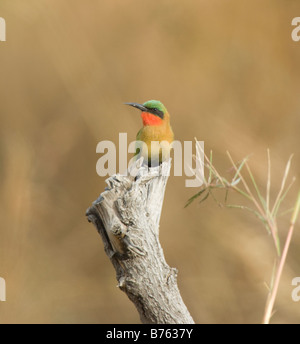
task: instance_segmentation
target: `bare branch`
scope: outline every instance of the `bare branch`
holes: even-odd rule
[[[108,187],[87,211],[88,220],[95,225],[104,243],[104,248],[116,271],[119,288],[126,293],[129,298],[135,305],[140,315],[141,321],[145,323],[186,324],[194,322],[182,300],[177,284],[177,269],[170,268],[166,262],[162,248],[159,242],[159,223],[166,185],[171,165],[170,160],[155,168],[141,167],[136,169],[134,176],[128,176],[114,175],[107,180]]]

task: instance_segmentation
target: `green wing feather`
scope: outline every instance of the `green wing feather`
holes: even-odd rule
[[[138,142],[136,142],[135,148],[135,152],[134,157],[136,157],[137,160],[138,157],[140,152],[140,148]],[[137,134],[136,137],[136,141],[140,141],[141,140],[141,136],[143,128],[141,128]]]

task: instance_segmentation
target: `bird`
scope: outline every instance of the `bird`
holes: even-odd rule
[[[124,103],[127,105],[131,106],[140,110],[143,124],[143,126],[137,134],[136,139],[137,142],[136,147],[136,159],[143,157],[146,164],[150,167],[154,167],[159,165],[168,159],[170,155],[171,144],[174,140],[174,134],[170,122],[170,116],[165,106],[159,100],[149,100],[142,104],[136,103]],[[140,141],[145,143],[141,147]]]

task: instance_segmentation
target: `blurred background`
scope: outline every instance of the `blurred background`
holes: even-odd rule
[[[140,323],[138,313],[125,294],[118,290],[114,269],[104,252],[102,242],[94,227],[86,221],[85,211],[104,189],[106,180],[96,175],[96,163],[100,156],[96,151],[97,142],[104,140],[118,142],[119,132],[127,132],[129,142],[133,140],[142,123],[138,112],[122,104],[126,102],[143,102],[150,99],[160,99],[168,108],[177,140],[204,140],[206,153],[213,149],[215,166],[226,176],[231,165],[225,154],[228,149],[236,161],[251,154],[250,165],[263,192],[266,184],[267,168],[267,148],[271,149],[272,169],[272,201],[279,188],[287,159],[294,153],[291,175],[297,178],[282,210],[293,207],[299,189],[300,145],[300,108],[299,89],[300,67],[300,43],[291,39],[292,19],[300,15],[299,0],[208,1],[152,0],[91,0],[87,2],[76,0],[1,0],[0,16],[6,19],[7,41],[0,44],[0,276],[6,279],[7,301],[0,303],[0,323]],[[168,264],[179,269],[178,282],[184,300],[197,323],[258,323],[262,320],[267,292],[265,283],[269,283],[276,254],[272,240],[260,222],[253,216],[240,210],[221,208],[212,200],[184,208],[187,201],[198,190],[185,187],[185,177],[171,177],[168,182],[161,220],[160,238]],[[300,304],[291,300],[292,279],[300,275],[300,224],[298,220],[280,285],[272,323],[300,323]],[[287,233],[290,213],[280,222],[280,234],[283,242]]]

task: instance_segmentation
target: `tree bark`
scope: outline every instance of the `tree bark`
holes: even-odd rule
[[[169,267],[165,260],[164,254],[159,241],[159,223],[166,185],[170,171],[171,161],[165,162],[159,166],[152,169],[142,165],[142,158],[129,170],[127,175],[116,174],[106,180],[108,186],[100,196],[87,211],[88,220],[95,225],[103,241],[105,250],[115,269],[119,288],[124,291],[136,307],[143,323],[158,324],[190,324],[194,323],[181,297],[177,284],[177,269]]]

